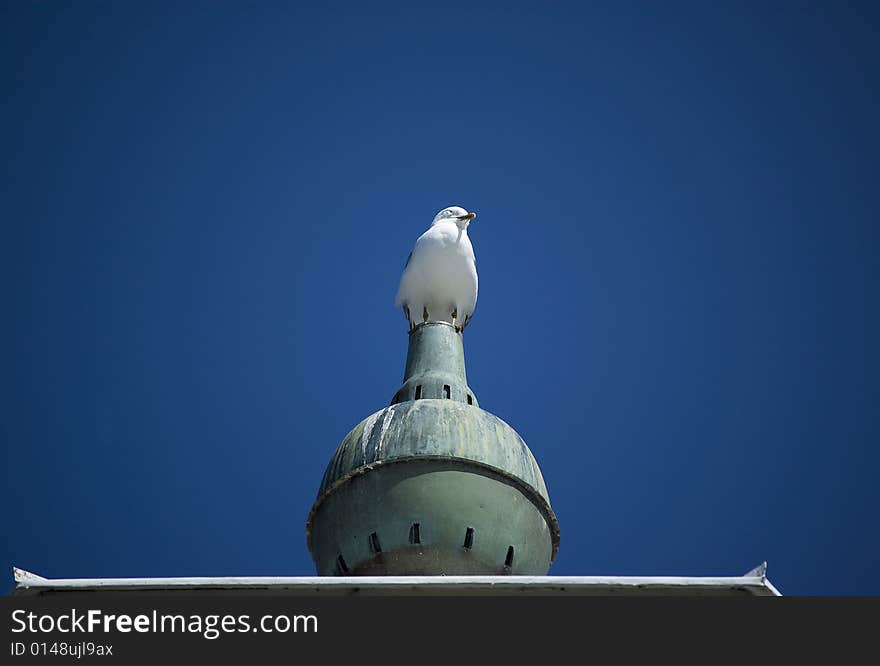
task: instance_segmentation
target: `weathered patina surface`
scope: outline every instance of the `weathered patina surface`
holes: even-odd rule
[[[522,438],[503,420],[477,407],[476,400],[466,381],[461,335],[451,325],[430,323],[418,327],[411,333],[404,382],[389,406],[367,417],[344,438],[329,463],[307,523],[307,541],[320,575],[362,574],[391,575],[424,574],[546,573],[556,554],[559,542],[559,529],[538,464]]]

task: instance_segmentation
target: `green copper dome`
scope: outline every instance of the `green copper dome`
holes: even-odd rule
[[[366,418],[345,437],[334,454],[327,468],[319,492],[319,496],[360,469],[415,456],[426,456],[457,459],[479,464],[504,474],[510,475],[539,495],[545,504],[550,505],[547,490],[537,462],[521,437],[503,420],[481,409],[442,399],[419,399],[390,406]]]
[[[307,522],[307,541],[320,574],[466,574],[507,573],[544,574],[555,557],[559,541],[559,529],[538,464],[520,436],[501,419],[479,408],[466,381],[462,337],[450,324],[430,322],[417,327],[411,332],[404,382],[389,406],[367,417],[344,438],[329,463]]]

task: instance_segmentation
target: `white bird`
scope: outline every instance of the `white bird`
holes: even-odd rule
[[[441,210],[435,217],[429,229],[418,238],[404,268],[396,298],[396,305],[402,307],[412,329],[424,321],[444,321],[450,323],[461,332],[473,315],[477,299],[478,283],[474,252],[467,233],[467,228],[476,215],[457,205]]]

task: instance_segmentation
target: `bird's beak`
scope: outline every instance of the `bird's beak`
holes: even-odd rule
[[[459,220],[472,220],[476,217],[476,213],[474,212],[470,212],[465,215],[461,216],[457,216]]]

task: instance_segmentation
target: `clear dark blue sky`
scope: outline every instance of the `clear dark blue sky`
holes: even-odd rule
[[[313,574],[303,526],[324,468],[336,445],[358,421],[386,404],[402,380],[407,325],[392,301],[407,253],[439,208],[458,203],[480,214],[471,229],[481,280],[477,312],[465,335],[468,377],[483,406],[518,429],[540,462],[563,533],[553,574],[740,575],[766,558],[771,580],[788,594],[880,594],[878,513],[880,282],[878,263],[878,11],[876,3],[420,3],[384,4],[52,2],[3,1],[0,16],[2,182],[0,259],[3,325],[0,335],[4,526],[0,540],[1,588],[11,587],[11,564],[53,577]]]

